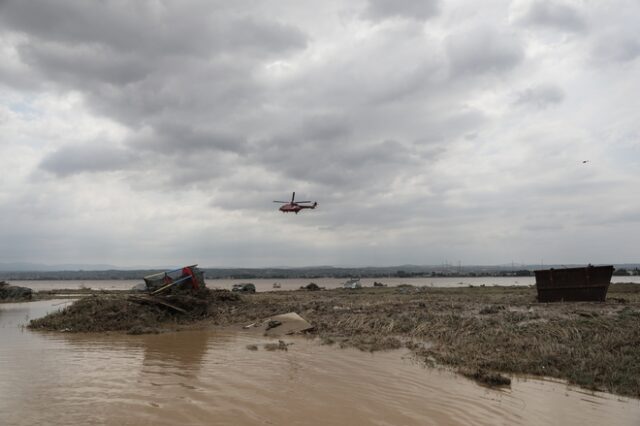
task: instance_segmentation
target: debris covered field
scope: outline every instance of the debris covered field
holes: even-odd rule
[[[115,331],[136,334],[197,327],[222,326],[237,327],[289,312],[296,312],[315,327],[305,335],[319,338],[323,343],[374,351],[407,347],[421,360],[430,365],[450,367],[471,378],[490,385],[507,385],[509,373],[559,378],[586,388],[640,398],[640,284],[611,284],[606,302],[537,303],[535,289],[528,287],[433,288],[404,286],[392,288],[341,289],[320,291],[283,291],[241,295],[224,290],[201,289],[197,294],[169,296],[170,307],[131,295],[103,293],[84,297],[62,311],[31,322],[29,328],[73,332],[96,332]]]

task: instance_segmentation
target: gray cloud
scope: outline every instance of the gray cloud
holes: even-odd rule
[[[517,105],[532,105],[538,108],[545,108],[554,104],[561,103],[564,98],[564,91],[559,87],[552,84],[545,84],[528,88],[517,93],[515,103]]]
[[[489,27],[481,27],[471,30],[465,30],[448,35],[446,42],[446,52],[451,65],[451,74],[456,75],[466,75],[481,74],[489,72],[499,72],[511,69],[520,63],[524,57],[523,47],[514,35],[501,33]]]
[[[61,177],[72,175],[85,172],[105,172],[122,170],[128,168],[136,161],[137,155],[130,151],[101,142],[83,145],[69,145],[63,146],[52,153],[44,157],[40,165],[41,169]]]
[[[506,256],[563,257],[562,246],[578,261],[589,254],[575,244],[597,246],[607,226],[617,238],[616,257],[622,259],[635,245],[637,201],[631,195],[637,186],[637,105],[633,97],[621,96],[639,90],[637,76],[636,9],[526,1],[517,20],[504,15],[511,2],[490,2],[481,8],[444,2],[276,2],[144,1],[128,4],[111,1],[95,3],[65,0],[56,3],[7,1],[0,6],[0,155],[6,159],[0,196],[2,241],[20,251],[3,251],[6,260],[51,260],[137,263],[190,262],[234,265],[341,263],[439,263],[443,256],[456,256],[466,262],[504,262]],[[295,216],[281,215],[271,200],[288,198],[291,191],[320,203],[320,209]],[[583,37],[529,29],[534,27],[581,33]],[[593,209],[594,198],[602,205],[626,207]],[[551,252],[548,239],[560,240]],[[190,239],[188,250],[179,241]]]
[[[227,133],[213,129],[201,129],[179,123],[159,123],[154,128],[150,135],[145,132],[140,136],[129,141],[129,148],[136,150],[141,149],[164,155],[186,154],[195,152],[218,151],[229,152],[238,154],[246,151],[247,143],[242,137],[232,133]]]
[[[283,57],[307,47],[307,37],[297,26],[247,14],[245,8],[213,7],[209,2],[193,1],[188,8],[181,3],[168,2],[160,6],[154,2],[140,2],[131,10],[124,10],[115,3],[107,2],[94,5],[68,0],[54,6],[46,2],[7,2],[0,17],[0,21],[15,32],[30,35],[27,39],[21,37],[17,49],[20,58],[33,74],[33,85],[48,82],[62,90],[81,90],[89,101],[88,105],[97,111],[129,125],[147,124],[156,118],[163,121],[169,114],[175,121],[182,112],[193,116],[199,112],[221,116],[246,106],[245,101],[254,102],[258,89],[254,77],[255,69],[271,58]]]
[[[380,20],[397,17],[410,19],[423,20],[430,18],[438,14],[440,10],[440,0],[368,0],[367,7],[365,11],[365,16],[374,20]]]
[[[571,32],[581,32],[587,30],[587,24],[585,19],[578,9],[569,4],[555,1],[545,0],[535,0],[530,2],[524,14],[520,17],[519,21],[527,25],[551,28],[557,30]]]
[[[54,4],[40,0],[28,2],[9,0],[2,6],[1,22],[7,27],[19,32],[23,32],[44,40],[73,45],[105,46],[114,51],[143,53],[148,56],[188,56],[196,54],[218,54],[229,52],[263,56],[306,46],[306,36],[295,27],[277,22],[254,18],[247,14],[247,2],[238,2],[236,6],[228,6],[224,2],[193,0],[181,2],[169,1],[162,4],[150,1],[138,2],[130,7],[123,7],[117,2],[109,1],[91,4],[75,0],[64,0]]]
[[[266,165],[292,181],[299,180],[328,187],[340,186],[346,191],[366,184],[370,191],[377,192],[386,187],[389,178],[396,173],[399,167],[408,166],[416,162],[410,148],[396,141],[385,141],[369,143],[356,143],[351,139],[315,141],[311,140],[298,140],[288,143],[281,137],[267,142],[254,155],[259,156],[259,162]],[[383,188],[377,188],[381,183]]]
[[[101,114],[111,117],[124,124],[134,127],[160,125],[165,122],[204,122],[229,123],[228,117],[259,107],[264,89],[255,82],[251,69],[255,64],[238,62],[234,64],[196,59],[191,60],[163,59],[153,65],[153,72],[140,81],[115,89],[107,85],[83,87],[89,105]]]
[[[95,46],[85,45],[73,46],[57,43],[42,42],[25,45],[19,47],[20,56],[26,65],[44,72],[49,80],[64,82],[70,86],[88,86],[103,83],[118,85],[126,85],[142,79],[151,71],[152,64],[145,59],[135,54],[115,51],[105,46]]]
[[[618,29],[605,32],[598,36],[592,48],[592,56],[596,59],[605,62],[627,62],[632,61],[640,55],[640,38],[635,30],[631,31]]]

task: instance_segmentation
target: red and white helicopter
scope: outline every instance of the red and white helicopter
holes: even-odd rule
[[[282,212],[285,213],[293,212],[297,214],[300,211],[304,209],[315,209],[318,204],[317,202],[305,201],[300,201],[296,202],[294,201],[295,197],[295,191],[292,195],[291,201],[273,201],[276,203],[280,203],[285,204],[278,209]],[[304,205],[308,203],[312,203],[308,205]]]

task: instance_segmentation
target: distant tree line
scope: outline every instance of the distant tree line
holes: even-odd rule
[[[329,278],[400,278],[433,277],[524,277],[534,276],[533,269],[521,269],[515,270],[504,267],[483,267],[443,268],[414,266],[408,265],[400,268],[394,267],[339,268],[333,267],[287,268],[203,268],[206,279],[236,279],[240,280],[257,279],[273,279],[302,278],[306,279]],[[0,271],[0,280],[142,280],[144,276],[163,271],[154,269],[150,270],[57,271]],[[615,270],[614,275],[619,276],[640,275],[640,268],[619,268]]]
[[[628,270],[624,268],[618,268],[620,269],[616,269],[613,273],[614,276],[640,276],[640,270],[639,268],[635,268],[631,270]]]

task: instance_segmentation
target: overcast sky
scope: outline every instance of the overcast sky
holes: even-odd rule
[[[266,266],[439,264],[445,261],[464,264],[640,262],[640,1],[372,0],[358,1],[170,1],[0,0],[0,262],[99,263],[123,266],[197,264],[204,266]],[[299,198],[318,201],[318,209],[282,215],[273,200],[288,199],[294,190]]]

